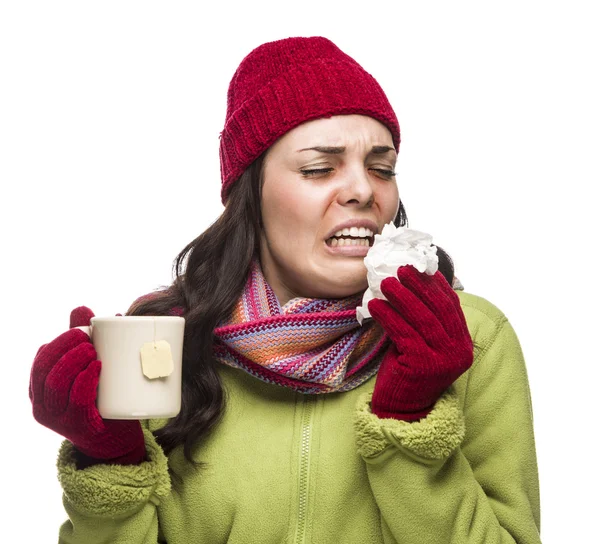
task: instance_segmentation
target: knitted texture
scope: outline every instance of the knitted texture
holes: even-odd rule
[[[292,37],[262,44],[244,58],[234,74],[228,88],[226,117],[224,129],[220,134],[220,160],[222,184],[221,198],[224,205],[231,187],[249,165],[281,136],[298,125],[309,120],[343,114],[359,114],[373,117],[387,126],[391,133],[396,151],[399,152],[400,130],[397,118],[384,92],[376,80],[353,59],[325,37]]]
[[[326,393],[353,389],[377,372],[383,356],[390,342],[382,327],[372,320],[361,327],[356,318],[356,308],[361,302],[362,294],[339,299],[294,298],[281,307],[275,294],[264,277],[258,258],[254,257],[243,293],[229,318],[220,322],[215,330],[214,356],[222,363],[242,369],[264,381],[291,388],[304,393]]]
[[[197,471],[186,460],[180,447],[171,452],[167,461],[151,433],[145,432],[148,461],[137,466],[99,465],[78,471],[69,450],[60,450],[59,467],[66,515],[58,541],[71,544],[214,543],[240,544],[293,542],[304,503],[304,542],[324,543],[497,544],[518,543],[539,544],[540,501],[532,414],[525,362],[516,334],[502,312],[487,300],[469,293],[457,292],[476,347],[474,363],[438,401],[429,415],[418,423],[379,418],[371,412],[370,396],[376,382],[374,378],[343,394],[305,395],[264,382],[241,370],[218,364],[219,379],[227,396],[227,407],[216,428],[193,448],[194,459],[206,464]],[[573,431],[568,427],[556,433],[557,445],[572,444]],[[155,433],[167,420],[148,420],[148,429]],[[181,487],[175,480],[169,493],[169,470],[183,478]],[[306,503],[297,499],[303,487]]]
[[[373,319],[380,323],[393,342],[385,356],[378,374],[372,398],[372,410],[378,417],[414,421],[426,416],[443,393],[448,388],[473,364],[473,344],[460,303],[460,299],[439,271],[432,276],[420,272],[412,265],[398,267],[397,276],[385,278],[381,283],[381,290],[387,300],[373,299],[367,304]]]
[[[29,395],[36,421],[68,439],[83,456],[79,456],[81,467],[102,462],[117,464],[136,464],[144,461],[146,453],[141,425],[138,421],[104,420],[100,415],[95,404],[101,366],[95,349],[87,333],[73,327],[89,325],[93,313],[86,307],[78,307],[71,314],[70,329],[39,349],[32,366],[30,378]]]

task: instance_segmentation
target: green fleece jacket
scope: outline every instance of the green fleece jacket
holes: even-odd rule
[[[64,490],[63,501],[69,518],[60,529],[60,543],[194,544],[371,543],[447,544],[540,543],[540,505],[531,403],[526,369],[519,341],[505,315],[487,300],[464,292],[458,292],[474,343],[474,364],[446,391],[426,418],[412,423],[376,417],[369,408],[376,376],[348,392],[310,396],[258,380],[244,371],[223,365],[220,371],[228,402],[222,421],[195,451],[195,458],[208,464],[198,471],[186,464],[180,447],[166,457],[151,433],[167,420],[143,421],[149,460],[138,466],[98,465],[77,471],[70,442],[64,441],[58,459],[59,479]],[[171,484],[167,465],[183,476],[183,485]]]

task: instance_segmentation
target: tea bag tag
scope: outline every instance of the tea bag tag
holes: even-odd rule
[[[174,368],[172,357],[170,344],[164,340],[144,343],[140,350],[142,369],[143,373],[147,378],[152,379],[169,376],[173,372]]]

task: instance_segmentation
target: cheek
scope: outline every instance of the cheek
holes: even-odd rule
[[[381,207],[383,214],[387,219],[386,223],[392,222],[396,215],[397,211],[399,207],[399,193],[397,185],[394,183],[386,188],[386,190],[381,193],[380,196]]]
[[[266,228],[271,235],[276,235],[282,232],[287,233],[292,230],[291,225],[294,221],[294,195],[283,187],[275,187],[270,189],[263,199],[263,220]]]
[[[315,192],[302,191],[302,187],[295,187],[294,190],[284,184],[281,184],[277,187],[272,187],[267,194],[263,196],[263,223],[271,241],[275,243],[280,240],[285,240],[288,247],[292,244],[303,244],[307,241],[313,242],[320,226],[323,213],[323,204],[319,198],[315,198]]]

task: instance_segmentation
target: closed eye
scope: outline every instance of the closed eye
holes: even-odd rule
[[[387,170],[383,168],[369,168],[369,170],[371,170],[386,178],[393,178],[396,174],[397,173],[392,170]]]
[[[333,172],[333,168],[313,168],[310,170],[300,170],[303,176],[308,177],[312,176],[316,176],[320,174],[328,174],[329,172]]]
[[[309,170],[300,170],[300,172],[304,177],[317,176],[323,174],[328,174],[329,172],[333,172],[333,168],[312,168]],[[384,168],[368,168],[373,172],[375,172],[380,175],[388,179],[392,178],[397,174],[392,170],[387,170]]]

